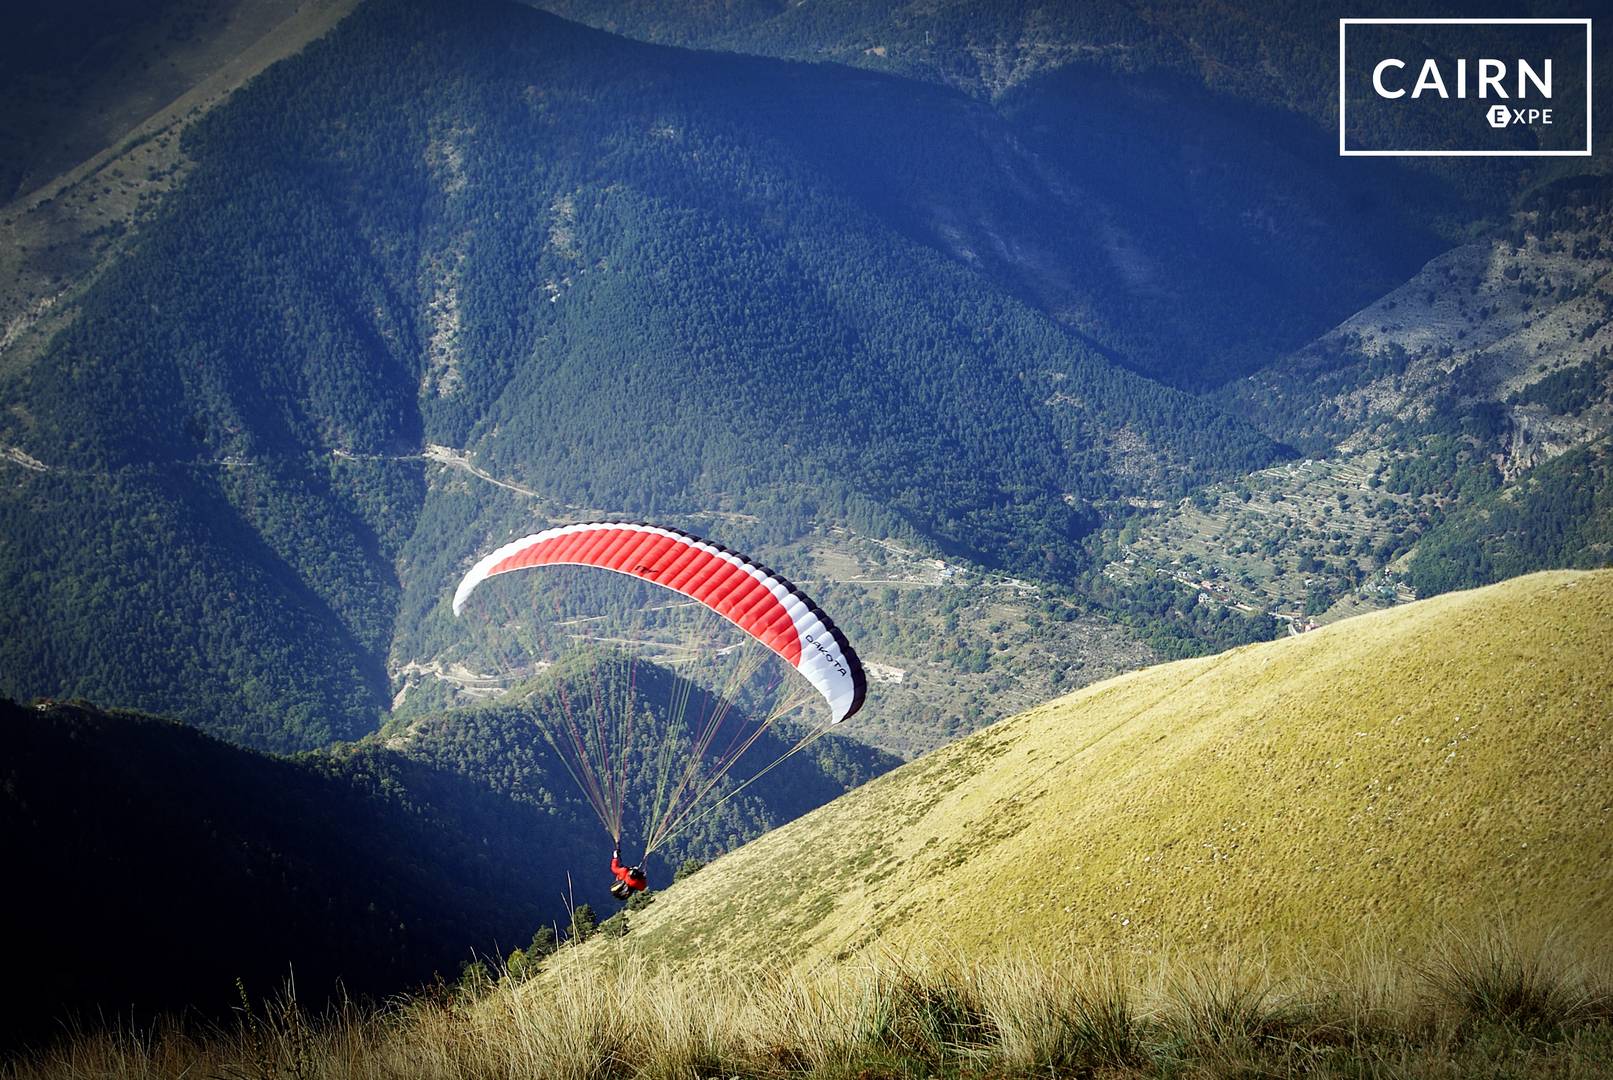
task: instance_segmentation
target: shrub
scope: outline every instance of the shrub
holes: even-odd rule
[[[576,906],[572,912],[571,930],[569,940],[574,943],[585,941],[594,933],[598,926],[598,919],[591,906],[585,902]]]

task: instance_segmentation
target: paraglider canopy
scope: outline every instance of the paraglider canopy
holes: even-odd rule
[[[481,588],[504,605],[494,638],[530,636],[527,666],[508,670],[529,698],[540,698],[532,720],[619,846],[625,825],[636,824],[644,830],[644,858],[717,812],[721,806],[857,711],[863,703],[867,684],[858,657],[828,617],[792,583],[743,555],[679,530],[646,523],[589,522],[553,528],[507,543],[479,559],[458,584],[452,602],[456,616],[469,609],[491,617],[485,598],[471,602]],[[821,696],[828,714],[799,728],[784,719]],[[526,590],[483,583],[519,570],[533,571]],[[660,588],[679,594],[671,603],[650,601]],[[678,664],[682,673],[673,676],[664,664]],[[742,759],[751,766],[730,775]],[[524,594],[524,608],[511,600]]]
[[[866,679],[860,662],[840,631],[806,595],[779,575],[741,555],[679,530],[644,523],[596,522],[557,527],[513,541],[487,554],[461,579],[453,598],[453,610],[458,616],[473,591],[488,578],[518,570],[551,565],[590,566],[634,577],[680,593],[722,616],[794,666],[823,697],[830,708],[830,724],[837,724],[858,711],[866,696]]]

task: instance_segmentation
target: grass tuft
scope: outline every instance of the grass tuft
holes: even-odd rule
[[[995,1037],[990,1050],[999,1063],[1036,1075],[1084,1073],[1097,1069],[1126,1069],[1144,1061],[1139,1022],[1132,992],[1115,966],[1071,960],[1054,965],[1021,962],[996,965],[981,976],[983,1002]]]
[[[976,989],[966,977],[925,977],[905,969],[882,979],[870,1032],[872,1044],[904,1052],[927,1062],[941,1062],[965,1058],[994,1042],[996,1032],[979,1001]]]
[[[1290,1038],[1301,1028],[1306,1011],[1294,1001],[1281,999],[1265,972],[1245,970],[1233,965],[1208,970],[1190,969],[1171,986],[1171,1006],[1166,1016],[1168,1026],[1188,1047],[1207,1048],[1249,1044]]]
[[[1550,940],[1535,945],[1520,944],[1515,936],[1493,929],[1472,935],[1447,939],[1426,965],[1424,975],[1434,1007],[1454,1012],[1458,1026],[1463,1030],[1487,1024],[1499,1025],[1533,1038],[1558,1039],[1572,1028],[1607,1012],[1607,994],[1593,990]]]

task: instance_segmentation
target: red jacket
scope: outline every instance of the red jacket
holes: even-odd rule
[[[611,870],[614,876],[635,891],[643,891],[647,886],[647,876],[641,871],[635,872],[635,869],[621,864],[617,856],[613,855],[611,862]]]

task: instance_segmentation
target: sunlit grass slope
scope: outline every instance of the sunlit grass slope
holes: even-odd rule
[[[1235,952],[1279,963],[1351,948],[1358,937],[1413,945],[1480,923],[1558,934],[1596,949],[1613,934],[1613,572],[1548,572],[1358,618],[1306,635],[1116,677],[997,724],[895,771],[718,861],[633,915],[622,945],[655,966],[807,970],[914,954],[971,960],[1033,950]]]

